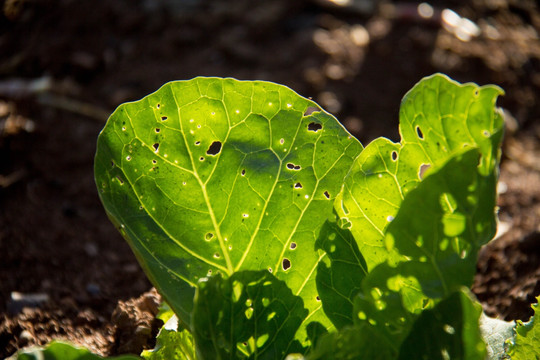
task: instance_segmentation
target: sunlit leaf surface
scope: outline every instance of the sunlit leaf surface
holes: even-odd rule
[[[149,277],[163,294],[184,323],[189,324],[195,286],[200,279],[218,272],[227,277],[240,270],[266,270],[287,283],[294,294],[302,298],[312,320],[320,321],[325,327],[332,326],[322,311],[315,284],[315,269],[325,252],[315,250],[315,243],[319,230],[332,210],[334,199],[339,192],[345,176],[363,146],[350,136],[334,117],[323,111],[313,102],[298,95],[284,86],[263,82],[242,82],[231,79],[197,78],[192,80],[168,83],[156,92],[139,101],[122,105],[113,114],[99,137],[95,165],[96,181],[102,201],[110,217],[130,244]]]

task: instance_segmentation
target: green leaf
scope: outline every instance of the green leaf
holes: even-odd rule
[[[396,254],[394,261],[376,266],[366,277],[362,285],[362,293],[356,298],[355,309],[359,321],[366,321],[379,328],[382,333],[397,344],[407,336],[413,323],[423,310],[432,307],[440,300],[459,290],[464,286],[470,286],[474,274],[478,251],[484,240],[483,235],[486,231],[490,232],[494,222],[495,186],[496,173],[484,177],[478,172],[479,152],[474,148],[468,148],[450,158],[448,162],[438,169],[434,169],[415,189],[411,190],[405,198],[395,218],[388,227],[385,243],[389,253]],[[450,225],[457,226],[460,230],[448,229],[447,217],[456,221]]]
[[[45,347],[37,347],[19,351],[19,352],[12,357],[13,360],[101,360],[105,359],[114,360],[140,360],[139,356],[130,355],[126,355],[115,357],[109,357],[105,358],[95,354],[92,354],[87,348],[78,347],[59,341],[53,341]]]
[[[538,302],[540,301],[540,296],[535,299],[537,299],[537,303],[532,305],[532,307],[534,314],[526,324],[518,320],[515,330],[516,334],[513,342],[510,342],[509,353],[512,360],[525,360],[540,359],[540,319]]]
[[[343,327],[340,331],[327,334],[322,337],[313,350],[306,356],[306,360],[340,360],[359,359],[382,360],[391,360],[396,359],[397,353],[384,337],[382,337],[378,331],[368,324],[363,324],[352,327]]]
[[[452,294],[440,302],[432,309],[425,310],[415,322],[409,334],[401,346],[398,359],[406,360],[410,359],[441,360],[453,359],[484,360],[486,356],[486,347],[482,339],[478,324],[482,312],[481,305],[473,301],[465,291],[461,291]]]
[[[479,87],[474,84],[458,84],[440,73],[423,79],[406,94],[402,101],[400,109],[400,125],[401,143],[394,143],[384,138],[377,139],[368,145],[356,160],[352,169],[345,181],[343,194],[336,200],[336,209],[341,217],[352,224],[351,230],[365,259],[369,270],[388,259],[393,260],[384,244],[384,237],[388,226],[395,217],[406,195],[420,183],[427,168],[434,169],[464,147],[478,147],[482,157],[479,172],[485,176],[494,172],[498,161],[503,128],[503,121],[500,111],[494,108],[497,96],[502,94],[502,90],[494,86]]]
[[[169,319],[163,326],[157,336],[155,349],[149,350],[145,350],[141,353],[141,357],[147,360],[193,360],[197,359],[195,352],[195,348],[192,334],[186,329],[178,329],[178,320],[175,314],[169,317],[169,313],[165,311],[158,314],[158,318],[165,316]]]
[[[471,359],[483,360],[487,352],[478,326],[479,318],[482,312],[481,306],[477,303],[463,290],[452,294],[438,303],[434,308],[422,311],[413,324],[409,333],[400,346],[400,342],[384,336],[374,323],[362,322],[350,327],[346,327],[335,333],[331,333],[322,337],[313,351],[308,354],[307,360],[326,359],[378,359],[382,360],[405,359]]]
[[[339,193],[344,177],[363,146],[350,136],[334,117],[323,111],[313,102],[280,85],[257,81],[253,82],[214,78],[197,78],[192,80],[168,83],[156,92],[139,101],[122,105],[112,114],[98,139],[95,167],[96,182],[101,199],[109,216],[129,243],[150,279],[164,296],[184,324],[189,326],[195,288],[198,280],[218,272],[227,277],[240,270],[267,270],[286,282],[293,292],[302,298],[312,321],[319,321],[326,329],[332,326],[320,307],[315,281],[315,270],[324,253],[315,251],[314,246],[319,231],[332,210],[334,197]],[[304,328],[297,336],[302,342],[308,341]]]
[[[201,359],[238,359],[242,358],[257,359],[283,359],[287,353],[304,353],[302,345],[294,339],[295,333],[308,315],[301,298],[294,295],[284,282],[279,280],[265,269],[261,271],[241,271],[224,280],[221,276],[213,276],[200,282],[197,292],[193,316],[194,335],[197,346],[197,352]]]
[[[361,290],[361,284],[367,272],[367,268],[363,256],[359,251],[356,243],[349,230],[340,228],[337,223],[336,216],[332,216],[323,226],[316,244],[317,248],[325,251],[327,255],[318,265],[316,278],[317,286],[324,311],[338,329],[353,324],[353,310],[354,298]]]

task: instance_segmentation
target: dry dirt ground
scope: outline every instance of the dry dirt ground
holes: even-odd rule
[[[120,103],[141,98],[167,81],[205,75],[268,80],[288,85],[303,95],[312,97],[341,120],[364,144],[379,135],[398,140],[397,123],[400,98],[422,77],[440,71],[460,81],[497,84],[507,92],[498,104],[507,110],[507,130],[500,176],[500,218],[504,234],[482,250],[473,289],[488,314],[505,319],[529,319],[529,305],[540,292],[540,105],[540,13],[533,0],[431,1],[433,16],[428,18],[430,8],[410,2],[357,0],[345,7],[333,6],[329,0],[269,0],[264,2],[211,0],[3,0],[0,21],[0,359],[27,345],[44,344],[53,339],[66,339],[105,355],[137,351],[152,345],[152,336],[158,325],[152,320],[160,297],[154,292],[143,294],[151,288],[124,240],[109,222],[98,199],[93,180],[93,157],[96,139],[109,113]],[[477,25],[468,28],[465,21],[453,25],[439,16],[444,9],[450,9]],[[17,293],[40,295],[25,304],[17,299]]]

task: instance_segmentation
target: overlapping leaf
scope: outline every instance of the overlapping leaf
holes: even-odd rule
[[[336,209],[341,217],[352,224],[351,230],[366,261],[369,270],[388,259],[389,254],[384,245],[384,239],[387,227],[395,217],[406,194],[417,186],[428,170],[447,160],[449,156],[465,147],[478,147],[482,156],[480,170],[483,175],[487,175],[495,171],[502,131],[503,120],[499,112],[494,110],[496,98],[503,92],[500,88],[493,86],[478,87],[474,84],[459,84],[440,74],[436,74],[421,81],[405,95],[400,108],[400,125],[401,143],[394,143],[384,138],[380,138],[370,143],[357,159],[350,174],[346,179],[343,195],[336,204]]]
[[[267,271],[239,271],[226,280],[219,276],[214,276],[199,284],[193,315],[194,335],[197,345],[197,350],[200,360],[227,359],[282,359],[289,353],[304,352],[302,345],[294,339],[296,332],[308,315],[308,310],[304,308],[302,299],[294,295],[284,282],[279,280]]]
[[[368,271],[363,256],[359,251],[356,243],[349,230],[343,229],[338,225],[335,217],[330,217],[321,230],[316,246],[328,254],[318,265],[316,278],[317,286],[324,310],[326,314],[338,329],[354,323],[353,315],[354,299],[361,290],[361,284]]]
[[[425,310],[416,321],[409,334],[401,346],[398,359],[403,360],[413,359],[432,360],[458,359],[479,360],[484,360],[486,356],[486,351],[478,325],[479,319],[482,312],[481,305],[473,301],[465,290],[453,293],[439,303],[432,309]]]
[[[193,303],[194,287],[198,280],[216,272],[229,276],[237,271],[266,269],[287,283],[295,295],[300,295],[310,313],[310,320],[321,321],[326,328],[331,324],[320,309],[315,282],[315,269],[324,252],[316,253],[314,247],[318,232],[331,210],[344,178],[362,147],[332,116],[319,109],[316,104],[298,95],[286,87],[266,82],[241,82],[231,79],[198,78],[188,81],[171,82],[140,101],[122,105],[113,114],[99,137],[95,165],[96,181],[102,201],[110,217],[128,241],[151,280],[160,290],[183,322],[189,324]]]
[[[479,317],[481,313],[481,306],[472,300],[465,288],[452,294],[440,302],[432,309],[427,309],[420,314],[412,325],[410,331],[402,343],[397,339],[389,338],[383,335],[375,322],[361,322],[343,329],[336,333],[331,333],[322,337],[313,351],[307,356],[307,360],[332,359],[336,360],[355,359],[377,359],[381,360],[404,359],[469,359],[483,360],[486,353],[478,325]]]

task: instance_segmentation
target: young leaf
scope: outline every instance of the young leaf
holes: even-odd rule
[[[320,228],[332,210],[333,202],[352,163],[362,149],[361,144],[349,135],[334,117],[323,111],[313,102],[298,95],[284,86],[260,81],[250,82],[213,78],[197,78],[192,80],[168,83],[156,92],[139,101],[122,105],[113,113],[99,137],[95,165],[96,181],[101,199],[109,216],[130,244],[150,279],[165,297],[183,323],[189,326],[195,285],[199,279],[218,272],[227,277],[240,270],[267,270],[286,282],[294,294],[301,297],[312,319],[330,328],[331,324],[322,311],[315,283],[315,270],[320,258],[326,255],[313,251]],[[307,341],[304,330],[297,338]]]
[[[496,167],[503,127],[503,120],[499,111],[494,109],[496,98],[503,92],[500,88],[493,86],[478,87],[474,84],[458,84],[440,73],[423,79],[406,94],[402,101],[400,109],[400,125],[401,143],[394,143],[384,138],[377,139],[368,145],[356,160],[352,169],[345,181],[343,194],[336,202],[336,209],[341,217],[352,224],[351,230],[366,261],[369,270],[388,259],[390,255],[385,248],[383,240],[388,226],[395,217],[406,194],[416,187],[430,167],[435,168],[442,162],[446,162],[451,155],[465,147],[478,147],[482,156],[480,171],[485,176],[493,172]]]
[[[240,271],[225,279],[218,275],[201,281],[198,287],[193,315],[193,325],[198,355],[202,360],[247,358],[254,359],[282,359],[290,352],[304,353],[301,343],[293,339],[297,330],[308,315],[308,311],[304,308],[302,299],[294,295],[284,282],[279,280],[267,271]]]
[[[537,303],[532,305],[534,312],[534,314],[526,324],[518,320],[515,330],[516,334],[514,340],[510,342],[509,354],[513,360],[521,360],[540,359],[540,319],[538,302],[540,301],[540,295],[537,299]]]
[[[176,315],[168,316],[168,314],[163,313],[160,315],[169,317],[168,321],[163,326],[157,336],[155,349],[149,350],[145,350],[141,353],[141,357],[146,360],[196,360],[195,347],[192,334],[186,329],[182,328],[178,329],[178,320]],[[158,319],[160,316],[158,313]]]
[[[130,355],[126,355],[115,357],[109,357],[105,358],[91,353],[88,349],[71,345],[60,341],[53,341],[44,348],[38,347],[28,349],[20,351],[11,358],[13,360],[42,360],[40,359],[49,360],[140,360],[139,356]]]

